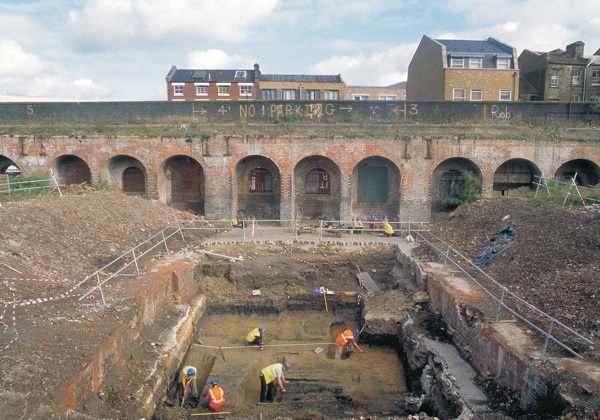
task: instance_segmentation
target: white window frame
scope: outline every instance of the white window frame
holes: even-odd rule
[[[580,102],[581,100],[581,96],[576,94],[572,94],[574,95],[571,95],[571,102]]]
[[[183,83],[173,83],[173,96],[184,96],[184,88],[185,84]]]
[[[592,86],[596,86],[600,85],[600,70],[592,70],[591,75],[591,84]]]
[[[453,101],[466,101],[466,89],[464,88],[454,88],[453,91]],[[457,96],[457,93],[461,92],[462,92],[462,96]]]
[[[470,94],[470,101],[483,101],[483,90],[481,89],[471,89]]]
[[[218,96],[230,96],[230,89],[231,83],[217,83],[218,91]]]
[[[196,95],[197,96],[208,96],[208,88],[209,84],[207,83],[195,83]]]
[[[247,72],[243,70],[236,70],[234,78],[237,79],[245,79],[247,76]]]
[[[497,58],[496,63],[496,68],[499,69],[510,69],[511,62],[511,58]]]
[[[296,90],[294,89],[281,89],[280,93],[281,97],[281,100],[296,100]]]
[[[464,68],[464,58],[452,58],[451,56],[450,63],[450,67],[453,68]]]
[[[353,94],[352,96],[354,101],[364,101],[369,99],[369,95],[367,94]]]
[[[252,88],[253,84],[251,83],[241,83],[239,84],[240,90],[240,96],[247,97],[253,96],[252,95]]]
[[[324,100],[339,100],[339,91],[337,90],[324,90]]]
[[[396,96],[394,95],[379,95],[379,100],[388,101],[394,101],[396,100]]]
[[[571,74],[572,78],[572,85],[581,85],[581,69],[573,69]]]
[[[502,88],[499,92],[499,101],[512,101],[512,90],[502,90]]]
[[[483,66],[483,59],[481,58],[472,57],[468,59],[469,65],[469,69],[481,69]]]
[[[551,69],[551,74],[550,87],[558,87],[559,85],[559,70],[555,69]]]

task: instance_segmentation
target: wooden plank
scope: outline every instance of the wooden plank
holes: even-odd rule
[[[357,279],[358,277],[359,284],[367,290],[367,292],[381,292],[381,290],[371,277],[367,272],[362,272],[357,274]]]

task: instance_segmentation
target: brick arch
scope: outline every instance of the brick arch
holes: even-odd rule
[[[256,218],[258,220],[276,220],[280,218],[281,195],[282,182],[279,167],[270,159],[264,156],[256,155],[251,155],[239,160],[235,167],[234,174],[233,200],[232,201],[234,207],[233,216],[242,219]],[[271,174],[272,190],[268,192],[251,192],[250,187],[250,176],[253,170],[263,168]]]
[[[446,197],[457,197],[462,186],[461,175],[463,171],[473,172],[483,184],[483,180],[482,171],[476,163],[469,159],[462,157],[453,157],[444,160],[437,165],[433,171],[431,183],[431,191],[432,207],[437,208],[441,208],[442,202]]]
[[[92,180],[91,171],[90,167],[84,159],[74,154],[66,154],[56,157],[50,166],[57,171],[55,174],[60,179],[60,183],[67,185],[88,183],[86,184],[91,184]]]
[[[531,189],[535,188],[535,184],[540,182],[540,176],[542,176],[542,172],[538,166],[533,162],[529,160],[520,158],[514,158],[506,161],[497,167],[493,175],[492,196],[509,196],[520,195],[528,193]]]
[[[107,160],[104,170],[108,181],[122,189],[125,193],[144,196],[148,196],[148,177],[146,168],[143,163],[134,157],[127,155],[116,155]]]
[[[6,173],[6,169],[10,166],[15,166],[21,170],[22,172],[22,170],[18,164],[14,161],[6,156],[2,155],[0,155],[0,174],[4,174]]]
[[[302,218],[314,220],[335,218],[341,220],[340,210],[341,200],[342,174],[340,169],[334,161],[327,157],[320,155],[312,155],[302,158],[295,166],[293,172],[294,196],[293,199],[294,207],[292,211],[296,218],[302,219]],[[306,191],[306,180],[309,173],[315,169],[321,169],[326,172],[330,177],[329,194],[308,194]]]
[[[600,166],[591,160],[582,158],[583,159],[573,159],[562,163],[559,168],[555,171],[554,176],[562,181],[570,182],[570,179],[576,175],[575,182],[579,185],[587,187],[588,186],[595,186],[600,183]]]
[[[376,156],[366,157],[356,163],[353,169],[351,179],[351,218],[359,214],[364,220],[366,215],[375,214],[379,217],[384,214],[391,219],[397,217],[400,213],[401,194],[403,178],[400,170],[395,161],[383,156]]]
[[[189,210],[199,214],[205,214],[205,195],[206,191],[205,180],[205,172],[200,162],[193,157],[185,154],[177,154],[169,157],[162,162],[157,173],[158,199],[162,202],[181,210]]]

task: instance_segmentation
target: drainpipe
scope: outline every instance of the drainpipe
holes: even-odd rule
[[[586,102],[587,79],[588,68],[591,64],[595,63],[595,58],[591,58],[587,64],[586,64],[584,72],[583,89],[583,101]],[[596,56],[591,56],[594,57]]]

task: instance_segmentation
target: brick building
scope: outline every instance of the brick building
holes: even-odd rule
[[[516,49],[493,38],[482,40],[453,40],[433,39],[424,35],[409,65],[407,87],[407,100],[487,101],[516,101],[519,96],[519,72],[516,57]]]
[[[168,97],[168,101],[197,101],[220,100],[235,100],[256,99],[257,87],[257,72],[254,70],[246,70],[242,69],[234,70],[228,70],[220,69],[216,70],[202,69],[179,69],[173,65],[166,77]]]
[[[590,57],[584,57],[584,44],[581,40],[571,44],[567,45],[566,50],[558,49],[547,52],[537,52],[526,49],[520,54],[518,61],[523,79],[536,90],[538,94],[527,96],[524,100],[577,102],[581,101],[600,100],[600,49]]]
[[[393,85],[383,87],[377,86],[346,86],[345,95],[344,100],[378,100],[401,101],[406,100],[406,82],[401,82]]]
[[[168,95],[168,101],[227,101],[259,99],[292,101],[297,100],[339,100],[344,98],[345,92],[345,84],[342,80],[341,75],[304,75],[262,74],[259,65],[255,64],[253,70],[241,69],[178,69],[173,65],[166,78]]]

